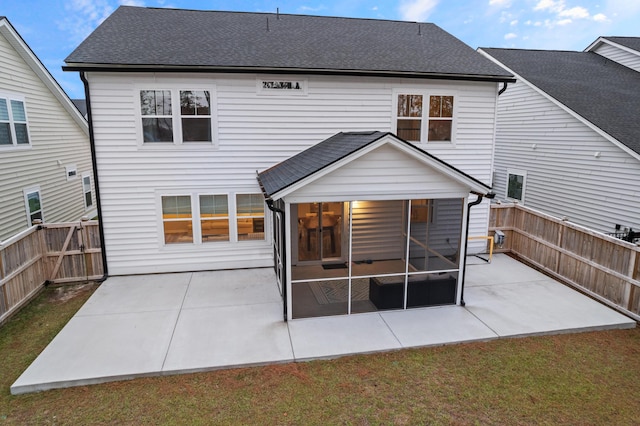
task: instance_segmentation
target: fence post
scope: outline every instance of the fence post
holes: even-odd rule
[[[626,306],[629,311],[632,311],[632,306],[635,294],[635,285],[628,281],[625,286],[625,290],[623,300],[623,305]],[[634,250],[630,250],[630,256],[628,272],[627,274],[630,279],[633,280],[636,267],[636,261],[638,257],[638,253]]]

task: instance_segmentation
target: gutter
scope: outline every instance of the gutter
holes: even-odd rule
[[[280,241],[282,246],[281,259],[283,264],[282,277],[281,275],[282,283],[283,311],[284,320],[286,323],[288,314],[287,309],[288,302],[287,301],[287,269],[286,236],[286,230],[285,211],[274,206],[274,202],[271,198],[267,198],[266,201],[267,207],[273,212],[281,215],[282,228]],[[277,258],[274,252],[274,263]],[[275,266],[277,270],[278,266],[276,262]]]
[[[466,261],[468,244],[468,237],[470,218],[470,212],[472,207],[481,203],[484,198],[491,199],[495,198],[495,193],[491,192],[487,194],[474,193],[477,197],[476,201],[469,202],[467,206],[468,207],[467,212],[466,224],[465,239],[465,248],[464,252],[465,256],[464,263],[465,261],[465,268],[463,269],[461,291],[461,306],[465,307],[464,294],[464,290],[466,274],[467,269],[466,265]]]
[[[72,63],[62,67],[63,71],[94,72],[129,72],[180,73],[184,72],[197,73],[266,74],[271,75],[275,74],[314,75],[366,76],[375,77],[418,78],[441,80],[495,82],[516,82],[515,78],[511,76],[466,74],[453,74],[401,71],[367,70],[311,68],[301,68],[289,67],[285,68],[240,66],[236,67],[228,66],[196,65],[179,65],[143,64],[93,64]]]
[[[105,237],[103,225],[103,219],[99,183],[99,182],[94,133],[92,115],[89,84],[84,72],[80,72],[80,78],[84,85],[85,93],[85,98],[87,110],[87,116],[89,128],[89,136],[92,164],[96,200],[98,217],[99,234],[101,242],[101,252],[103,267],[103,276],[96,281],[101,282],[105,281],[108,277],[108,269],[105,242]]]

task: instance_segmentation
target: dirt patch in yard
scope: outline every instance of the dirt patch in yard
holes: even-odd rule
[[[85,283],[65,285],[61,285],[51,286],[47,294],[47,302],[55,304],[61,304],[77,297],[93,291],[100,285],[94,282],[85,282]]]

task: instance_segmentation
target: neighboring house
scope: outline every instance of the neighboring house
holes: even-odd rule
[[[407,272],[417,274],[411,279],[445,276],[452,279],[443,284],[446,303],[461,303],[461,280],[456,279],[463,274],[468,203],[490,193],[497,95],[501,83],[514,80],[511,75],[433,24],[375,20],[274,14],[157,9],[120,6],[66,60],[66,70],[81,72],[88,88],[87,104],[94,137],[106,262],[110,275],[274,266],[290,317],[358,312],[347,300],[334,312],[329,301],[314,312],[300,312],[305,298],[322,283],[347,289],[356,271],[349,266],[378,268],[378,273],[403,282]],[[469,235],[487,235],[489,202],[471,208]],[[392,302],[394,308],[427,303],[410,299]],[[366,287],[373,275],[359,278],[359,284]]]
[[[29,227],[37,220],[49,222],[75,221],[84,216],[93,217],[97,214],[89,139],[88,124],[61,88],[5,17],[0,18],[0,242]]]
[[[517,82],[499,97],[496,143],[494,189],[498,198],[514,201],[604,233],[617,233],[621,236],[640,229],[640,122],[638,116],[640,102],[640,38],[624,37],[601,37],[584,52],[482,48],[478,50],[517,76]]]

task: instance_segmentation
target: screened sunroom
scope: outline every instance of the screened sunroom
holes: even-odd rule
[[[467,199],[470,193],[487,194],[491,188],[390,133],[376,132],[354,132],[338,134],[259,174],[258,179],[273,214],[274,228],[274,255],[277,275],[284,300],[287,319],[334,315],[339,315],[460,303],[461,277],[464,266],[465,235],[467,215]]]

